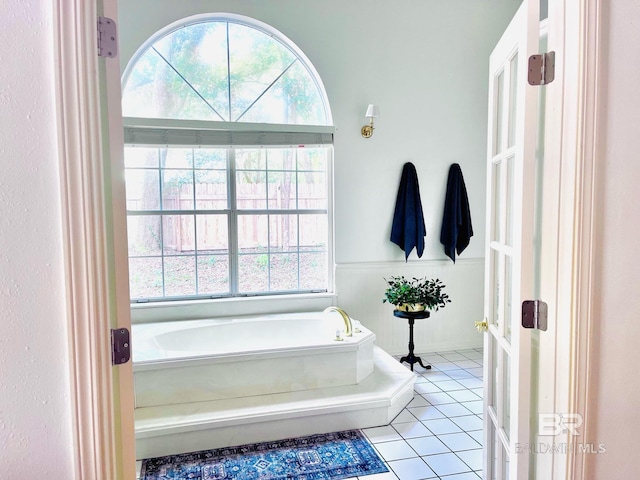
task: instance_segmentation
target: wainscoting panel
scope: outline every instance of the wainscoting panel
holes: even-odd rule
[[[416,321],[414,329],[415,354],[481,347],[483,342],[483,335],[477,332],[473,322],[483,319],[484,271],[484,259],[458,259],[455,265],[450,261],[434,261],[347,263],[337,265],[335,278],[338,297],[337,304],[348,312],[351,317],[361,322],[377,335],[376,344],[392,355],[406,354],[408,350],[408,337],[409,333],[407,320],[393,317],[393,306],[382,302],[386,285],[384,278],[394,276],[438,278],[444,282],[448,294],[452,301],[443,309],[432,313],[430,318]]]

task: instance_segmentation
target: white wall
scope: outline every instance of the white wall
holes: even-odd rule
[[[34,478],[73,479],[68,356],[66,338],[64,277],[61,250],[61,229],[53,79],[51,2],[43,0],[4,0],[0,5],[2,24],[0,33],[0,95],[0,290],[0,478]]]
[[[485,179],[488,56],[521,0],[461,0],[453,3],[436,0],[410,0],[402,2],[367,0],[304,2],[294,0],[250,1],[222,1],[120,0],[119,5],[120,42],[122,69],[142,43],[156,31],[182,18],[205,12],[230,12],[253,17],[276,28],[298,45],[314,64],[325,84],[337,130],[335,138],[335,249],[337,268],[336,285],[339,296],[338,304],[378,334],[378,343],[393,354],[406,349],[406,328],[390,327],[391,309],[381,301],[385,287],[383,276],[415,273],[431,277],[444,276],[454,303],[433,317],[431,326],[442,333],[435,336],[425,328],[416,330],[416,343],[422,351],[481,345],[482,336],[474,332],[473,321],[482,319]],[[389,241],[391,222],[402,165],[409,160],[416,165],[427,227],[426,249],[419,262],[414,251],[406,265],[403,251]],[[475,236],[461,258],[472,262],[473,268],[460,263],[455,266],[444,254],[439,238],[448,169],[451,163],[459,163],[465,176],[471,207]],[[378,103],[381,113],[371,140],[359,136],[367,104]],[[361,282],[358,277],[366,270],[368,282]]]
[[[603,2],[603,75],[600,140],[597,207],[598,218],[596,251],[598,260],[595,267],[594,303],[596,307],[593,341],[589,411],[591,420],[588,430],[587,442],[606,444],[606,453],[588,456],[587,478],[636,478],[640,467],[637,453],[638,423],[637,418],[640,399],[640,383],[638,379],[638,355],[640,340],[640,297],[637,290],[640,285],[640,263],[636,254],[640,227],[640,216],[638,206],[638,180],[640,176],[640,162],[638,154],[640,150],[640,98],[638,94],[638,85],[640,49],[640,3],[635,0],[618,0],[614,2]]]

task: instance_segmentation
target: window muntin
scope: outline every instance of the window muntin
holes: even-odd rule
[[[240,19],[213,18],[180,26],[163,35],[140,51],[125,74],[123,90],[123,115],[129,117],[162,118],[220,121],[312,125],[330,125],[330,118],[323,88],[310,64],[299,51],[264,26],[251,25]]]
[[[130,274],[130,290],[132,301],[141,301],[317,291],[326,291],[328,284],[328,224],[327,166],[332,147],[264,149],[260,148],[224,149],[216,148],[132,147],[125,148]]]

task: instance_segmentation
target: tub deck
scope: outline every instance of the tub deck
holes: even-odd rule
[[[228,319],[218,319],[134,325],[134,360],[135,404],[137,408],[240,398],[357,384],[372,373],[375,334],[364,327],[352,336],[336,341],[336,326],[343,324],[342,317],[307,311],[301,314],[286,314]]]

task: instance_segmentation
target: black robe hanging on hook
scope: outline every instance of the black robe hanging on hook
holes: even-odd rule
[[[420,196],[418,180],[415,167],[412,163],[406,162],[403,167],[401,179],[397,195],[390,240],[401,248],[405,253],[405,261],[411,252],[415,247],[418,258],[422,256],[424,249],[424,238],[426,235],[426,230]]]
[[[460,165],[456,163],[451,165],[449,171],[440,240],[444,247],[445,254],[452,259],[455,264],[456,251],[459,256],[468,245],[473,234],[470,211],[466,188],[461,170]]]

